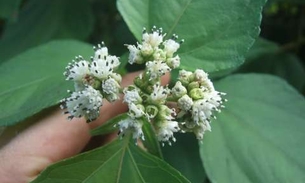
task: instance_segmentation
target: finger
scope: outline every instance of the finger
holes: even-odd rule
[[[80,152],[88,142],[90,139],[90,133],[89,135],[90,128],[94,128],[114,116],[127,110],[126,105],[122,105],[122,101],[119,101],[112,104],[107,103],[102,107],[101,116],[97,121],[88,125],[84,119],[79,119],[77,118],[67,122],[66,116],[62,115],[61,111],[57,110],[30,128],[26,130],[19,135],[8,144],[0,150],[0,179],[4,182],[28,182],[36,176],[42,170],[50,164],[57,161],[74,155]],[[123,78],[122,85],[125,86],[132,84],[133,78],[140,73],[133,73],[127,75]],[[162,83],[164,84],[169,82],[169,76],[167,75],[162,79]]]

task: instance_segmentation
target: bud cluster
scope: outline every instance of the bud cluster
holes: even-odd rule
[[[107,46],[106,48],[103,42],[101,46],[100,44],[96,47],[94,47],[95,54],[91,58],[91,62],[87,61],[81,56],[76,57],[72,62],[68,64],[64,73],[66,80],[71,80],[74,82],[75,90],[74,92],[67,91],[71,94],[71,96],[60,101],[62,102],[61,108],[66,110],[65,114],[69,114],[68,119],[71,119],[75,117],[79,118],[83,116],[86,118],[87,122],[90,122],[96,119],[99,115],[99,110],[103,103],[102,101],[105,97],[109,102],[113,102],[119,98],[120,84],[122,79],[121,75],[114,72],[120,64],[118,57],[110,55],[109,56]]]
[[[179,126],[182,132],[194,132],[198,139],[202,139],[205,131],[211,131],[211,125],[210,127],[211,118],[217,118],[213,115],[214,111],[220,112],[222,107],[224,108],[223,102],[227,101],[220,97],[226,94],[221,92],[216,91],[211,81],[208,77],[207,73],[200,69],[196,69],[194,73],[188,71],[180,70],[178,80],[175,85],[171,90],[173,101],[177,101],[177,107],[179,111],[178,116],[179,120],[184,122],[179,123]]]

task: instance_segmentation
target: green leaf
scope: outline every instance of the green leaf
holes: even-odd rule
[[[245,57],[246,57],[245,63],[242,65],[240,66],[242,67],[252,61],[254,61],[258,59],[261,55],[267,54],[274,53],[277,51],[278,51],[278,45],[270,41],[266,40],[262,38],[258,38],[248,52]],[[219,78],[234,72],[240,69],[240,67],[238,68],[234,68],[221,71],[217,72],[214,72],[209,75],[210,78]]]
[[[156,157],[145,152],[138,147],[131,141],[127,137],[122,140],[116,140],[105,146],[77,156],[55,164],[49,167],[39,175],[37,179],[31,183],[73,183],[77,182],[88,183],[98,183],[102,182],[109,183],[144,183],[142,182],[159,183],[163,182],[170,183],[174,183],[181,182],[179,183],[190,182],[177,171],[162,160],[157,158]]]
[[[32,49],[0,65],[0,76],[1,80],[0,91],[0,126],[12,125],[42,110],[43,109],[58,103],[60,99],[67,96],[67,89],[73,88],[72,82],[67,82],[63,76],[63,72],[68,62],[70,62],[75,56],[80,54],[87,58],[93,53],[92,47],[90,45],[76,41],[55,41]]]
[[[304,143],[305,135],[304,131],[305,127],[305,99],[301,95],[285,82],[279,78],[267,75],[248,74],[246,75],[235,75],[221,80],[217,83],[216,88],[221,91],[226,92],[228,101],[224,110],[218,115],[218,119],[212,122],[212,132],[207,133],[200,148],[201,157],[208,176],[212,182],[223,183],[258,183],[275,182],[279,183],[294,182],[305,182],[305,152]]]
[[[275,43],[271,41],[267,40],[263,38],[259,37],[255,42],[249,51],[246,55],[246,59],[245,61],[246,63],[258,60],[263,56],[269,54],[273,54],[279,51],[279,46]]]
[[[247,72],[264,73],[272,74],[280,77],[286,80],[293,86],[301,92],[305,85],[305,71],[304,67],[298,57],[292,54],[281,52],[279,46],[273,42],[262,39],[258,39],[252,48],[251,48],[246,57],[246,63],[239,68],[238,72],[243,72],[243,73]]]
[[[167,162],[179,171],[187,178],[193,183],[203,183],[206,178],[205,169],[204,171],[203,167],[199,154],[198,140],[195,138],[194,134],[187,133],[183,134],[179,133],[175,135],[175,136],[177,140],[176,142],[171,145],[173,146],[167,146],[162,147],[163,157],[164,155],[164,160]]]
[[[113,118],[112,118],[102,125],[90,131],[91,135],[95,136],[97,135],[101,135],[108,134],[117,130],[118,128],[114,126],[122,120],[127,119],[125,118],[129,118],[128,117],[127,113],[122,113],[124,114],[121,114]]]
[[[87,38],[91,32],[93,27],[93,18],[89,1],[83,0],[73,1],[75,0],[29,0],[22,9],[19,16],[18,21],[8,23],[0,41],[0,63],[30,48],[54,39],[63,38],[71,38],[83,40]]]
[[[117,6],[124,19],[132,32],[138,40],[141,40],[141,35],[143,27],[150,28],[155,25],[163,28],[169,38],[174,33],[178,34],[181,39],[185,39],[185,43],[182,44],[178,53],[181,58],[181,67],[185,69],[193,70],[199,67],[203,68],[206,72],[214,72],[233,68],[238,66],[243,63],[245,54],[252,45],[260,30],[259,27],[261,20],[261,12],[266,0],[178,0],[174,1],[154,0],[145,0],[141,1],[135,0],[118,0]]]
[[[18,11],[21,1],[22,0],[1,0],[0,3],[0,18],[11,19],[17,15]]]
[[[145,147],[148,151],[150,153],[162,159],[163,159],[163,156],[161,150],[159,141],[157,139],[155,131],[153,128],[153,127],[150,122],[145,119],[144,118],[143,131],[145,138],[145,139],[146,140],[142,141]]]

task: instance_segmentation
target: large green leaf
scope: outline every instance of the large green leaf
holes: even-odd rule
[[[266,40],[262,38],[258,38],[250,49],[245,56],[245,63],[238,68],[234,68],[225,70],[224,71],[216,72],[209,74],[210,78],[219,78],[234,72],[241,69],[239,68],[242,67],[250,62],[258,60],[263,55],[267,54],[274,53],[277,51],[278,51],[278,45],[270,41]]]
[[[200,148],[201,157],[208,176],[213,183],[274,183],[284,183],[293,182],[298,183],[305,182],[305,150],[304,143],[305,135],[304,131],[305,127],[305,101],[303,96],[302,96],[284,81],[276,77],[265,75],[248,74],[246,75],[236,75],[223,79],[217,83],[216,88],[223,92],[227,92],[227,99],[226,108],[218,115],[218,119],[212,122],[212,132],[207,133],[203,142]]]
[[[18,21],[14,22],[8,23],[5,29],[1,40],[0,41],[0,63],[27,49],[56,38],[71,38],[83,40],[89,36],[93,27],[93,18],[89,1],[83,0],[73,1],[75,0],[30,0],[22,9],[19,15]]]
[[[305,71],[304,67],[298,57],[292,54],[283,52],[280,49],[278,45],[270,41],[262,39],[258,39],[250,50],[246,56],[246,63],[239,68],[238,72],[247,72],[266,73],[276,75],[286,80],[297,89],[301,92],[305,85]]]
[[[196,139],[194,134],[186,133],[182,134],[182,133],[174,135],[176,136],[177,141],[170,146],[166,145],[167,146],[162,147],[163,157],[164,155],[164,160],[178,170],[187,178],[193,183],[203,183],[205,179],[206,181],[206,176],[199,154],[198,140]]]
[[[122,140],[117,140],[105,146],[63,161],[53,165],[46,169],[33,183],[73,183],[77,182],[88,183],[98,183],[102,182],[109,183],[147,183],[145,182],[154,183],[179,183],[190,182],[185,178],[176,170],[160,159],[156,158],[156,157],[145,152],[135,145],[133,141],[129,141],[129,139],[126,135],[126,138]]]
[[[138,40],[141,40],[142,27],[150,28],[155,25],[164,29],[168,37],[175,33],[185,40],[179,51],[179,55],[181,58],[181,64],[182,68],[191,69],[193,70],[200,67],[209,72],[220,71],[236,67],[243,62],[244,56],[258,35],[261,18],[261,13],[265,0],[174,0],[145,0],[141,1],[135,0],[118,0],[118,8],[124,19],[131,30]]]
[[[73,89],[72,82],[67,82],[63,76],[63,72],[68,62],[70,62],[75,56],[80,54],[87,58],[94,53],[90,45],[76,41],[54,41],[30,50],[0,65],[0,78],[1,82],[0,89],[0,126],[12,125],[36,113],[45,108],[58,103],[60,99],[67,95],[67,89]]]

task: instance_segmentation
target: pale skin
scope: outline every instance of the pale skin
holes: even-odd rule
[[[56,110],[45,116],[32,126],[28,128],[14,138],[0,150],[0,183],[26,183],[32,180],[44,169],[49,165],[77,154],[82,151],[91,139],[90,130],[99,126],[109,119],[127,110],[127,106],[120,100],[113,103],[105,103],[102,107],[100,112],[101,116],[94,122],[87,124],[83,118],[76,118],[70,121],[67,120],[67,116],[62,114],[62,110]],[[133,83],[133,79],[139,74],[138,72],[129,74],[123,77],[122,86],[125,87]],[[162,79],[162,84],[164,85],[168,83],[170,79],[169,75],[165,75]]]

